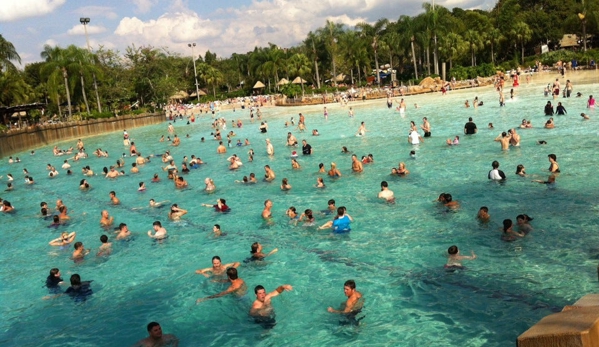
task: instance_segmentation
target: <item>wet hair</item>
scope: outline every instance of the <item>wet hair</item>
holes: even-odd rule
[[[103,243],[107,243],[108,241],[108,237],[105,235],[101,235],[100,237],[100,241]]]
[[[529,216],[525,214],[521,214],[516,217],[518,219],[522,219],[526,221],[527,222],[531,221],[534,219]]]
[[[444,195],[446,203],[447,202],[451,202],[452,200],[452,195],[448,193]]]
[[[295,214],[297,212],[295,207],[293,206],[289,207],[288,210],[290,210],[294,212]]]
[[[334,199],[330,199],[329,201],[328,199],[328,204],[331,205],[331,204],[334,205],[335,204],[335,200]]]
[[[324,166],[324,164],[323,163],[319,163],[318,167],[319,165],[319,168],[323,168]]]
[[[485,212],[489,212],[487,211],[489,210],[487,206],[483,206],[478,210],[481,210]]]
[[[72,276],[71,274],[70,280],[71,286],[77,285],[81,285],[81,279],[79,274],[73,274]]]
[[[216,224],[213,226],[220,230],[220,225],[218,224]]]
[[[59,223],[60,220],[58,215],[54,215],[53,218],[53,222],[55,223]]]
[[[348,287],[352,289],[355,289],[356,287],[355,281],[353,280],[348,280],[344,283],[344,287]]]
[[[258,242],[254,242],[251,246],[251,253],[254,254],[257,252],[259,244]]]
[[[555,154],[550,154],[547,156],[555,161],[557,160],[557,158]]]
[[[313,213],[311,209],[306,209],[304,212],[304,213],[309,219],[313,219],[314,217],[313,218]]]
[[[74,245],[74,249],[76,250],[82,247],[83,245],[83,243],[81,242],[76,242]]]
[[[238,272],[236,268],[232,267],[230,268],[228,268],[226,272],[228,277],[232,280],[238,279]]]
[[[525,167],[521,164],[520,163],[517,167],[516,174],[518,174],[522,173],[522,172],[524,168]]]
[[[492,167],[493,169],[497,169],[499,166],[499,162],[497,161],[493,161],[492,163]]]
[[[160,221],[155,221],[154,223],[153,221],[153,226],[163,227],[162,226]]]
[[[115,191],[110,191],[109,194],[113,195],[117,196],[116,195]]]
[[[124,223],[120,223],[118,228],[120,229],[118,230],[122,230],[124,227],[128,226]]]
[[[221,258],[220,257],[216,255],[217,256],[213,256],[212,259],[212,261],[217,260],[221,261]]]
[[[386,181],[382,181],[380,185],[382,186],[380,187],[388,187],[388,183]]]
[[[47,208],[42,208],[41,210],[41,214],[44,216],[47,216],[48,215],[48,211]]]
[[[452,255],[456,255],[458,252],[458,247],[455,245],[453,245],[448,248],[448,254]]]
[[[156,322],[150,322],[147,326],[147,331],[150,332],[154,327],[159,326],[160,326],[160,324]]]
[[[504,233],[507,232],[508,229],[512,227],[513,223],[511,219],[504,219],[503,222],[503,231]]]
[[[49,276],[54,276],[59,273],[59,269],[57,268],[52,268],[49,273],[51,275]]]
[[[346,210],[345,207],[341,206],[337,208],[337,212],[338,216],[343,216]]]
[[[139,182],[139,187],[142,187],[144,183],[145,182]]]
[[[254,290],[255,294],[257,294],[259,290],[265,290],[265,288],[261,285],[257,285]]]

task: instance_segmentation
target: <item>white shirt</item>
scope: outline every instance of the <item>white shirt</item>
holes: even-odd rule
[[[498,169],[494,169],[490,171],[488,175],[488,178],[492,180],[502,180],[505,178],[500,175],[500,170]]]
[[[416,131],[412,131],[409,135],[411,144],[415,145],[420,143],[419,136],[419,135]]]

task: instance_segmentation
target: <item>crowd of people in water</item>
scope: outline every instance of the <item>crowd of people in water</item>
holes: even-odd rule
[[[199,156],[190,155],[177,164],[169,148],[159,155],[148,155],[141,144],[136,145],[126,130],[122,134],[125,153],[117,155],[114,165],[106,166],[98,173],[88,165],[82,165],[79,189],[85,192],[91,188],[89,177],[101,176],[114,181],[120,176],[139,173],[141,168],[157,161],[164,174],[154,173],[150,183],[172,182],[176,189],[186,189],[189,185],[184,176],[205,164]],[[227,121],[222,117],[217,117],[213,108],[201,110],[199,115],[184,115],[182,107],[168,107],[167,114],[169,119],[167,140],[162,136],[157,141],[168,143],[172,147],[180,147],[182,140],[172,123],[178,121],[192,123],[204,113],[214,118],[209,139],[217,143],[216,152],[225,155],[230,148],[244,147],[248,149],[247,161],[252,162],[255,154],[249,139],[234,141],[235,130],[227,131]],[[315,211],[308,209],[299,212],[293,205],[287,208],[285,214],[294,225],[313,226],[319,229],[330,229],[333,235],[350,234],[353,218],[344,205],[337,208],[335,199],[329,199],[327,210]],[[197,299],[197,303],[230,295],[244,297],[249,290],[238,269],[242,262],[222,264],[220,256],[213,256],[211,267],[197,270],[196,273],[212,279],[229,281],[229,287],[224,291],[202,298]],[[310,142],[317,142],[318,129],[310,130],[311,140],[298,140],[291,127],[302,135],[308,128],[305,115],[299,113],[297,121],[294,116],[285,122],[286,144],[291,150],[290,160],[292,169],[301,169],[298,159],[300,147],[302,156],[316,155]],[[283,284],[268,292],[261,284],[254,287],[255,297],[248,314],[263,328],[272,328],[276,324],[271,299],[294,288],[288,284]],[[65,283],[58,268],[51,268],[45,283],[51,294],[47,299],[65,295],[72,297],[76,301],[84,301],[93,294],[92,281],[82,281],[79,274],[70,275],[68,289],[62,290]],[[89,154],[81,138],[74,146],[64,150],[55,145],[52,154],[62,159],[61,172],[53,165],[47,163],[48,178],[53,179],[60,175],[76,175],[70,164],[85,160],[90,154],[99,158],[113,158],[106,149],[98,148]],[[97,211],[101,217],[99,223],[107,232],[100,236],[100,242],[96,255],[103,258],[112,254],[112,241],[128,240],[132,235],[125,223],[116,224],[108,210]],[[357,317],[362,311],[364,300],[361,292],[357,291],[355,281],[347,280],[343,285],[346,302],[339,308],[328,307],[329,312],[343,315],[344,324],[357,325],[363,317]],[[502,220],[501,240],[509,242],[525,237],[534,230],[530,223],[534,219],[525,214],[518,214],[515,225],[511,219]],[[84,261],[93,252],[80,241],[76,241],[78,232],[65,232],[49,242],[50,246],[73,250],[72,259],[76,262]],[[57,228],[69,221],[68,207],[58,198],[52,208],[45,201],[40,203],[40,216],[52,220],[49,228]],[[523,119],[521,124],[498,134],[495,140],[504,152],[520,146],[521,136],[516,129],[532,128],[531,120]],[[411,120],[406,142],[415,147],[431,140],[433,126],[425,116],[420,126]],[[159,323],[153,322],[146,326],[149,336],[139,342],[139,346],[178,345],[176,336],[163,334]],[[476,254],[462,255],[455,244],[447,249],[446,270],[453,271],[463,269],[462,261],[477,259]],[[328,171],[323,162],[319,164],[315,188],[326,188],[326,179],[336,180],[344,176],[335,162],[331,162]],[[253,125],[258,120],[257,131],[265,136],[271,131],[257,101],[241,111],[249,112],[249,122]],[[364,166],[376,162],[372,153],[365,153],[360,156],[349,151],[346,145],[340,151],[351,156],[351,173],[358,174],[364,171]],[[554,189],[561,170],[555,154],[548,153],[548,178],[531,180]],[[265,252],[258,241],[250,245],[250,257],[242,263],[261,262],[276,253],[278,249]],[[162,242],[170,236],[160,220],[155,220],[146,235],[157,242]],[[443,192],[435,202],[450,211],[460,210],[460,204],[451,194]],[[509,179],[500,168],[500,163],[494,160],[486,178],[500,183]],[[377,197],[389,204],[395,203],[395,196],[387,181],[382,181]],[[230,213],[230,209],[225,198],[219,197],[214,202],[201,204],[219,213]],[[168,209],[168,220],[179,220],[190,212],[174,202]],[[567,115],[567,111],[559,101],[556,111],[548,100],[543,112],[547,116]],[[273,218],[273,200],[267,199],[260,215],[267,225]],[[396,111],[403,115],[407,112],[407,102],[389,97],[386,105],[390,109],[397,103]],[[463,127],[463,136],[476,136],[479,130],[471,116]],[[405,176],[410,174],[405,162],[400,162],[389,171],[391,176]],[[481,206],[475,218],[481,223],[489,223],[491,219],[489,207]],[[229,170],[237,170],[243,166],[243,160],[235,154],[227,158]],[[1,213],[13,213],[18,209],[6,199],[0,199]],[[554,84],[545,88],[544,94],[560,97],[559,77]],[[265,164],[263,182],[276,181],[275,169]],[[275,147],[269,138],[264,138],[264,154],[271,157],[275,156]],[[242,184],[255,184],[260,181],[253,172],[236,182]],[[216,191],[216,185],[212,178],[206,176],[203,189],[207,192]],[[15,186],[13,173],[6,173],[7,195]],[[107,193],[110,204],[121,205],[115,189]],[[362,121],[355,135],[359,137],[368,136],[367,124]],[[317,213],[331,217],[325,224],[317,225],[314,217]],[[568,80],[565,85],[564,99],[574,95],[572,83]],[[281,191],[294,190],[287,177],[281,179]],[[25,184],[45,184],[37,181],[24,169]],[[460,135],[443,141],[449,146],[460,146]],[[496,85],[501,107],[504,103],[502,81]],[[232,119],[230,125],[233,129],[244,127],[243,119]],[[519,176],[527,177],[525,165],[519,164],[514,173]],[[170,202],[149,200],[150,209],[164,206]],[[216,223],[212,228],[215,238],[226,235]],[[586,105],[590,110],[595,107],[595,99],[590,95]],[[484,107],[484,103],[476,97],[472,103],[473,107]],[[10,156],[7,164],[20,163],[22,159]],[[129,169],[125,169],[125,157],[133,160]],[[355,117],[355,110],[349,106],[347,117]],[[553,129],[553,117],[543,127]],[[141,181],[138,190],[146,191],[146,183]],[[323,107],[323,118],[329,119],[328,109]],[[416,151],[411,149],[410,157],[416,159]],[[543,140],[537,140],[539,146],[547,143]],[[488,129],[492,131],[495,127],[489,122]],[[583,121],[590,117],[582,112]],[[467,99],[464,107],[472,107]],[[512,99],[515,93],[513,88],[510,93]],[[579,92],[575,97],[584,97]]]

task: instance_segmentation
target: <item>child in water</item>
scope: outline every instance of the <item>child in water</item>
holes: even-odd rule
[[[462,264],[461,263],[462,260],[473,260],[477,258],[477,257],[473,251],[471,251],[472,256],[464,256],[460,255],[459,248],[455,245],[453,245],[448,248],[448,259],[446,264],[445,267],[447,269],[463,268]]]

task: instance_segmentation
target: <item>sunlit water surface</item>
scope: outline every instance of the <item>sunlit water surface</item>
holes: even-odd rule
[[[245,123],[232,140],[249,138],[256,153],[254,162],[247,162],[248,147],[230,148],[226,155],[216,155],[216,142],[210,138],[210,117],[204,115],[193,124],[174,123],[183,144],[176,149],[158,141],[168,124],[128,130],[143,155],[158,154],[170,149],[179,166],[183,156],[199,155],[207,164],[185,176],[190,188],[178,192],[167,178],[157,157],[139,171],[111,181],[100,176],[87,178],[93,188],[85,193],[78,189],[81,165],[89,165],[98,174],[104,166],[112,165],[124,150],[121,132],[84,139],[89,152],[98,147],[110,151],[110,159],[92,157],[73,164],[74,175],[47,178],[46,163],[60,167],[64,158],[51,156],[51,146],[36,149],[36,156],[20,153],[21,163],[9,165],[3,157],[0,175],[14,174],[16,190],[0,195],[17,207],[17,213],[0,215],[4,240],[0,261],[2,311],[0,346],[126,346],[146,336],[145,325],[152,320],[160,322],[165,333],[177,334],[183,346],[297,346],[304,345],[511,346],[518,336],[541,318],[597,288],[596,266],[599,253],[597,226],[597,112],[590,111],[591,121],[581,121],[588,93],[598,92],[598,85],[575,86],[586,97],[561,99],[570,114],[555,117],[556,129],[545,130],[543,86],[554,78],[549,76],[518,89],[516,97],[500,109],[496,93],[490,88],[406,97],[409,107],[405,118],[386,106],[385,101],[328,106],[329,118],[325,120],[322,107],[262,109],[271,131],[260,135],[257,123],[251,124],[247,110],[220,112],[228,120],[241,118]],[[253,291],[243,301],[229,296],[195,305],[196,299],[222,291],[228,285],[211,281],[193,271],[211,265],[211,256],[220,255],[224,263],[245,260],[254,241],[262,243],[266,251],[276,247],[280,250],[261,265],[241,265],[238,272],[251,289],[260,283],[270,291],[280,284],[293,284],[294,290],[273,299],[278,325],[267,331],[248,318]],[[332,197],[355,218],[350,236],[336,237],[316,228],[290,225],[284,211],[288,208],[324,210]],[[59,267],[66,281],[73,272],[92,282],[93,296],[79,304],[65,296],[52,300],[41,300],[49,292],[42,286],[50,268]],[[338,306],[344,299],[343,282],[353,278],[366,300],[360,327],[339,326],[339,317],[326,311],[327,306]],[[99,227],[100,211],[105,208],[115,217],[115,224],[125,222],[136,236],[130,242],[113,242],[113,254],[107,258],[95,257],[101,234],[115,235]],[[501,221],[525,213],[533,217],[534,231],[525,238],[509,244],[500,240]],[[72,251],[48,247],[48,242],[62,231],[78,231],[77,239],[93,251],[81,265],[70,260]],[[44,200],[52,207],[60,197],[69,208],[69,225],[54,230],[39,215],[39,203]],[[408,156],[413,147],[406,142],[410,119],[420,125],[423,116],[431,120],[433,136],[417,148],[417,160]],[[313,156],[299,158],[302,170],[292,170],[289,158],[292,148],[284,147],[287,131],[292,131],[300,141],[306,138],[315,150]],[[534,128],[520,130],[522,146],[503,153],[494,139],[501,131],[518,126],[523,118],[531,119]],[[466,254],[474,250],[479,258],[466,264],[468,269],[452,273],[444,272],[446,249],[454,243]],[[190,212],[179,222],[167,221],[167,209],[148,209],[149,198],[177,203]],[[562,172],[555,190],[530,180],[547,179],[547,154],[556,153]],[[334,160],[344,176],[336,180],[325,177],[326,189],[314,189],[319,162],[329,166]],[[351,156],[341,153],[341,145],[360,156],[374,154],[375,164],[365,165],[364,174],[351,174]],[[277,174],[276,182],[251,185],[234,183],[252,171],[261,178],[268,163]],[[463,133],[463,125],[471,115],[479,128],[477,136],[462,137],[460,146],[448,147],[444,140]],[[154,220],[161,220],[171,236],[163,243],[152,242],[146,235]],[[441,192],[451,193],[462,205],[458,212],[449,212],[432,202]],[[498,160],[509,178],[504,185],[486,180],[492,160]],[[376,198],[382,180],[387,180],[397,199],[395,205],[382,202]],[[295,127],[284,128],[284,121],[305,113],[308,132],[300,134]],[[213,203],[217,197],[225,198],[232,212],[220,215],[200,204]],[[274,225],[264,224],[260,215],[265,198],[273,200]],[[245,161],[240,170],[228,171],[226,157],[235,152]],[[489,207],[492,221],[484,226],[474,219],[480,205]],[[411,172],[407,177],[390,177],[390,168],[404,161]],[[477,95],[486,105],[477,109],[463,107],[463,102]],[[214,195],[203,192],[205,177],[213,178],[218,188]],[[29,187],[23,184],[22,169],[26,167],[38,183]],[[273,159],[266,155],[264,142],[268,136],[277,150]],[[522,178],[514,175],[517,164],[524,164],[532,177]],[[369,131],[365,137],[354,137],[361,121],[365,121]],[[217,239],[211,235],[213,224],[219,223],[226,235]],[[115,189],[122,205],[110,206],[108,192]],[[283,193],[278,185],[285,176],[294,188]],[[332,217],[316,213],[317,224],[323,224]],[[163,178],[162,183],[149,183],[155,172]],[[136,190],[140,181],[146,182],[147,191],[140,193]],[[308,131],[317,128],[322,135],[313,138]],[[353,107],[357,117],[348,118],[348,107]],[[60,144],[61,148],[75,144],[75,140]],[[133,160],[126,157],[127,173]],[[496,130],[486,129],[491,121]],[[542,138],[548,145],[536,145]]]

